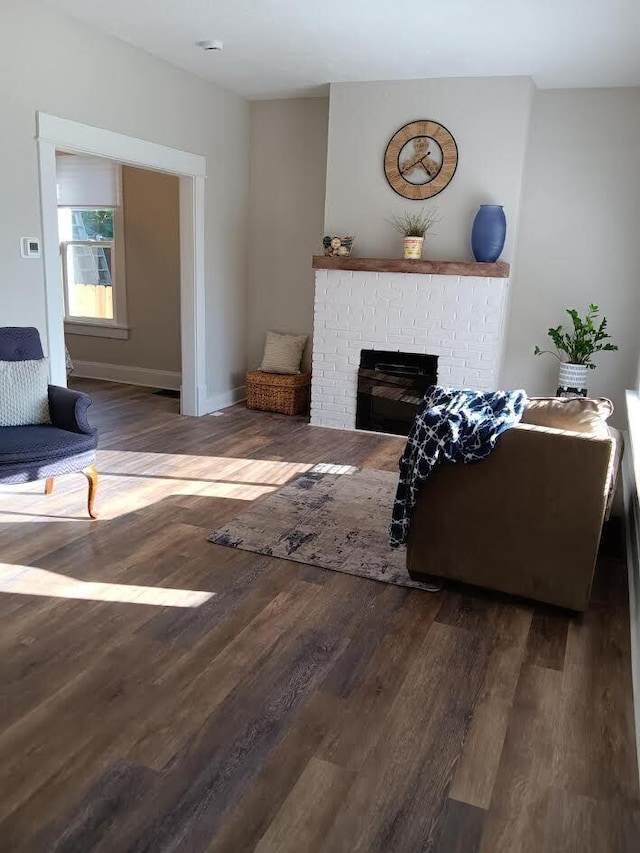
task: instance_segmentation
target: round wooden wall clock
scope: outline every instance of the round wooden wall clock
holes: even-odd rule
[[[431,120],[418,120],[405,125],[394,134],[387,146],[384,159],[385,174],[392,189],[400,195],[410,200],[423,200],[437,195],[449,184],[457,168],[458,152],[456,142],[452,135],[443,125]]]

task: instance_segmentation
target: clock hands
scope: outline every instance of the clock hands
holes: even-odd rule
[[[439,171],[440,165],[431,157],[427,140],[423,137],[419,137],[414,140],[414,158],[399,165],[399,172],[404,177],[412,174],[417,168],[422,167],[429,178],[433,178]]]

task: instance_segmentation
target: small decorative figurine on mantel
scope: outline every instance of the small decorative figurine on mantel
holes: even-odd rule
[[[348,257],[350,255],[355,237],[353,236],[326,236],[323,238],[324,254],[326,256]]]

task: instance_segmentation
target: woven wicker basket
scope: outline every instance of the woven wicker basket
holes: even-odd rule
[[[309,404],[311,374],[307,372],[297,375],[288,375],[269,373],[258,371],[251,371],[246,374],[247,408],[258,410],[276,412],[289,415],[299,414],[306,410]]]

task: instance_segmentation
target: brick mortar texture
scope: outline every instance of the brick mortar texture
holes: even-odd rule
[[[439,380],[443,385],[493,391],[497,386],[503,349],[509,280],[476,277],[318,270],[315,276],[314,329],[312,363],[311,420],[312,425],[355,429],[357,375],[361,349],[383,349],[438,355]]]

